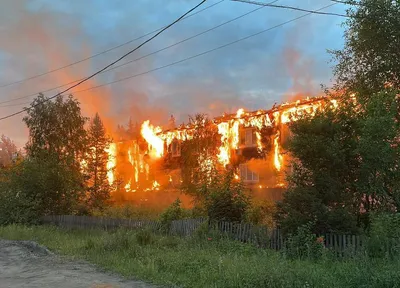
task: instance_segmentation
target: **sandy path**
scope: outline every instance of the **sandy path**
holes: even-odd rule
[[[138,281],[125,281],[114,275],[103,273],[99,271],[94,267],[84,262],[76,262],[68,261],[51,253],[46,249],[33,242],[27,241],[14,241],[0,240],[0,288],[37,288],[41,287],[70,288],[150,288],[154,286]]]

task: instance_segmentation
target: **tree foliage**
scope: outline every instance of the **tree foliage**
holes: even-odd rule
[[[283,200],[278,206],[277,219],[283,229],[289,232],[309,222],[314,222],[313,232],[318,233],[330,232],[353,233],[361,226],[368,225],[368,216],[371,212],[380,210],[391,211],[398,209],[400,171],[398,138],[399,132],[397,117],[398,102],[395,91],[389,90],[373,95],[370,102],[362,103],[355,98],[345,97],[341,99],[338,109],[330,106],[319,112],[313,117],[307,116],[291,124],[292,137],[288,146],[289,151],[295,160],[293,167],[293,174],[288,178],[289,186]]]
[[[1,135],[0,140],[0,167],[10,166],[18,151],[18,150],[14,142],[8,137],[4,135]]]
[[[334,73],[338,80],[339,88],[344,88],[354,91],[370,92],[363,95],[367,97],[369,93],[377,92],[384,88],[385,83],[389,83],[395,88],[400,89],[400,63],[398,60],[400,57],[400,0],[360,0],[348,10],[349,19],[344,24],[346,30],[344,35],[345,41],[345,47],[341,50],[331,51],[337,64],[334,69]]]
[[[8,170],[6,176],[2,178],[2,204],[8,207],[10,221],[19,222],[27,221],[31,218],[36,220],[39,216],[51,214],[64,214],[75,213],[78,205],[84,198],[85,187],[81,164],[87,152],[87,134],[84,126],[87,119],[81,115],[79,102],[70,96],[65,101],[61,95],[52,102],[40,94],[34,101],[23,120],[29,129],[29,141],[26,146],[27,155],[24,160]]]
[[[244,184],[240,181],[235,181],[233,171],[228,171],[228,172],[214,176],[208,188],[208,192],[206,195],[205,205],[209,219],[212,221],[217,221],[240,222],[246,219],[246,213],[250,203],[248,197],[245,192],[246,190]]]
[[[292,136],[288,143],[287,148],[294,161],[292,174],[288,179],[288,189],[284,196],[282,203],[278,203],[278,211],[277,218],[278,222],[285,232],[294,232],[297,228],[310,222],[316,223],[313,228],[315,233],[320,233],[324,231],[351,232],[355,227],[355,207],[353,207],[352,196],[355,192],[354,182],[355,174],[358,164],[356,152],[357,143],[356,130],[356,122],[346,116],[352,113],[354,108],[351,102],[343,102],[343,109],[334,109],[331,105],[323,111],[317,112],[314,117],[306,115],[298,121],[290,125]]]
[[[84,126],[88,119],[82,116],[79,102],[71,96],[65,98],[61,95],[56,97],[54,101],[51,101],[41,94],[32,102],[32,108],[26,111],[28,115],[23,118],[29,130],[29,141],[26,146],[27,153],[30,157],[43,156],[42,151],[47,151],[52,155],[58,155],[60,161],[69,161],[70,164],[79,167],[80,162],[84,157],[87,151],[87,133]]]
[[[107,167],[108,157],[106,150],[111,143],[111,139],[107,135],[103,124],[97,112],[90,124],[88,135],[88,142],[89,150],[86,157],[86,173],[88,178],[87,185],[88,192],[87,207],[90,210],[103,208],[110,197],[111,186],[108,181],[107,173],[109,172]]]
[[[169,231],[170,228],[173,221],[182,219],[184,216],[184,210],[181,206],[181,202],[179,198],[178,198],[160,215],[160,221],[161,229],[164,231]]]
[[[210,181],[215,175],[217,173],[216,168],[217,159],[220,137],[218,133],[218,128],[204,115],[199,114],[190,119],[190,124],[195,126],[192,139],[187,140],[182,143],[181,150],[181,167],[185,167],[182,171],[182,189],[188,194],[193,196],[198,200],[204,200]]]
[[[291,125],[293,136],[290,142],[289,151],[296,160],[293,166],[293,173],[289,178],[289,188],[278,208],[277,219],[284,230],[293,231],[298,227],[309,222],[315,223],[312,228],[314,233],[331,232],[353,232],[359,227],[366,227],[370,225],[369,214],[379,211],[399,211],[399,185],[400,175],[399,166],[399,106],[398,95],[400,87],[400,65],[398,60],[400,55],[400,2],[396,0],[361,0],[348,2],[355,4],[347,12],[350,17],[345,23],[345,44],[343,50],[331,51],[337,64],[333,70],[337,80],[336,89],[341,96],[338,100],[339,105],[338,109],[326,108],[313,117],[305,117]]]
[[[27,158],[6,171],[4,177],[0,183],[0,202],[1,208],[0,219],[0,223],[6,224],[13,223],[27,223],[39,221],[40,216],[53,214],[60,215],[75,213],[77,205],[82,198],[84,193],[84,187],[81,185],[82,181],[82,177],[81,173],[68,164],[59,161],[58,156],[47,152],[42,152],[42,157]]]
[[[400,149],[399,142],[400,131],[399,113],[399,91],[387,90],[373,95],[370,101],[361,107],[362,111],[359,115],[360,119],[360,135],[358,145],[358,151],[360,162],[356,186],[362,197],[362,207],[366,212],[375,211],[397,211],[400,207]]]

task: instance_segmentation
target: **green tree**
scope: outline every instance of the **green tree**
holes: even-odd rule
[[[400,195],[399,184],[400,179],[399,162],[399,123],[396,119],[399,105],[396,91],[390,89],[372,95],[371,100],[364,103],[353,101],[357,98],[344,97],[337,108],[328,107],[317,113],[315,117],[307,116],[290,125],[293,135],[289,142],[288,150],[295,159],[293,167],[293,174],[288,178],[289,186],[282,202],[278,204],[277,220],[284,230],[292,233],[296,228],[309,222],[313,222],[313,232],[317,234],[327,232],[354,233],[358,227],[369,227],[369,214],[378,211],[398,211]]]
[[[350,17],[343,25],[347,28],[344,35],[345,43],[343,50],[331,51],[337,64],[334,69],[334,73],[338,81],[338,88],[344,88],[353,91],[361,91],[368,92],[363,95],[367,97],[371,93],[380,91],[384,87],[385,83],[390,83],[395,88],[400,89],[400,63],[398,59],[400,58],[400,0],[362,0],[358,1],[348,1],[356,4],[349,9],[347,13]]]
[[[110,196],[111,187],[108,181],[107,173],[109,172],[107,167],[108,157],[106,150],[111,143],[111,139],[107,135],[103,124],[97,112],[95,116],[91,122],[88,133],[88,141],[89,151],[87,155],[87,168],[86,170],[88,178],[88,197],[87,201],[89,210],[98,209],[103,209]]]
[[[34,101],[23,120],[29,129],[29,140],[26,146],[27,157],[22,167],[26,179],[22,184],[15,180],[11,181],[13,191],[31,195],[34,199],[41,199],[39,212],[43,214],[56,213],[71,213],[76,210],[76,205],[84,199],[85,184],[82,172],[82,164],[87,154],[87,133],[84,126],[87,120],[81,113],[79,102],[71,96],[64,99],[61,95],[52,101],[40,94]],[[29,187],[36,187],[34,190]]]
[[[181,167],[185,167],[181,170],[182,176],[182,188],[184,192],[195,197],[197,201],[203,201],[208,192],[207,191],[210,181],[216,174],[216,163],[218,163],[217,156],[219,152],[218,149],[220,141],[220,136],[218,133],[218,128],[205,115],[199,114],[192,118],[190,118],[190,123],[194,128],[192,138],[183,142],[181,148]]]
[[[293,172],[288,178],[288,189],[282,202],[278,203],[276,219],[278,223],[285,232],[294,233],[297,228],[310,222],[314,223],[313,232],[318,234],[329,231],[342,232],[355,232],[357,221],[357,209],[353,200],[356,190],[354,183],[359,162],[357,155],[357,121],[348,115],[353,115],[355,107],[352,102],[343,100],[341,109],[336,109],[329,105],[322,111],[317,112],[315,116],[306,115],[298,121],[291,124],[292,137],[289,141],[287,149],[293,158]]]
[[[384,91],[374,94],[370,101],[360,107],[359,120],[360,135],[358,145],[358,151],[360,162],[356,185],[362,200],[362,207],[368,216],[371,211],[389,211],[396,212],[400,207],[400,148],[399,143],[400,129],[400,122],[398,121],[399,101],[396,90],[389,89]]]
[[[348,2],[354,4],[347,12],[350,17],[344,24],[346,30],[344,35],[345,43],[343,50],[331,51],[336,62],[334,73],[337,79],[336,89],[342,95],[337,109],[328,108],[318,113],[314,118],[306,117],[291,125],[293,136],[290,142],[289,151],[295,158],[293,173],[289,178],[289,187],[283,201],[279,203],[276,217],[279,223],[286,231],[293,232],[298,227],[309,222],[313,223],[313,232],[318,233],[330,231],[343,232],[355,231],[356,226],[369,226],[369,214],[376,211],[395,211],[399,209],[399,153],[398,149],[399,134],[399,107],[396,95],[400,86],[400,65],[398,60],[400,55],[400,2],[396,0],[361,0]]]
[[[60,161],[68,161],[70,165],[79,167],[87,152],[87,133],[84,126],[88,119],[82,116],[79,102],[70,95],[66,99],[61,95],[57,96],[53,102],[41,94],[32,102],[31,107],[27,112],[28,115],[23,118],[29,130],[29,141],[26,146],[27,154],[30,157],[43,156],[42,151],[46,151],[53,155],[58,155]]]

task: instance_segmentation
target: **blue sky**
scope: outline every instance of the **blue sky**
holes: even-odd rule
[[[343,45],[343,29],[340,25],[345,19],[333,16],[311,15],[299,20],[221,49],[173,66],[84,93],[75,94],[81,102],[84,113],[89,116],[98,110],[110,127],[128,122],[129,116],[138,121],[148,118],[161,125],[172,113],[180,121],[186,120],[188,113],[205,112],[214,116],[224,111],[231,112],[242,106],[248,109],[268,108],[276,102],[286,101],[292,94],[317,95],[320,91],[320,84],[330,85],[332,77],[330,57],[326,49],[340,49]],[[0,83],[8,83],[58,68],[138,37],[170,23],[200,1],[196,0],[144,0],[128,1],[88,0],[84,1],[17,0],[0,3]],[[81,88],[87,88],[148,71],[217,47],[261,31],[302,15],[304,12],[265,7],[242,18],[181,44],[151,56],[101,75]],[[226,0],[180,22],[122,62],[132,60],[192,36],[259,7],[258,6]],[[0,102],[43,91],[86,76],[143,42],[144,38],[110,52],[60,71],[16,85],[0,88]],[[27,132],[19,116],[0,123],[0,134],[5,133],[21,145],[27,140]],[[327,0],[279,0],[276,4],[293,6],[314,10],[333,3]],[[0,107],[1,116],[17,111],[34,98],[29,98],[8,103],[12,107]],[[338,4],[322,11],[345,13],[346,5]],[[208,0],[199,10],[220,1]],[[45,94],[50,96],[59,90],[55,90]]]

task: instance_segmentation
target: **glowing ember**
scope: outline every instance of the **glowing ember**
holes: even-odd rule
[[[154,157],[159,158],[163,155],[164,151],[164,141],[159,137],[156,135],[162,131],[160,127],[154,127],[149,123],[149,119],[142,124],[141,130],[141,134],[149,145],[149,151],[151,156]]]
[[[338,106],[337,100],[336,99],[332,99],[331,102],[334,108],[337,108]]]
[[[160,184],[156,181],[154,181],[153,184],[152,189],[155,190],[159,190]]]
[[[126,192],[129,192],[131,189],[131,182],[129,179],[129,182],[125,185],[124,189],[125,187]]]
[[[82,171],[86,170],[88,168],[87,161],[83,159],[82,161],[81,159],[80,166]]]
[[[105,150],[108,154],[108,161],[106,166],[107,168],[107,175],[109,184],[112,185],[114,182],[114,172],[113,170],[116,166],[116,148],[117,148],[115,143],[111,143],[109,147]]]

